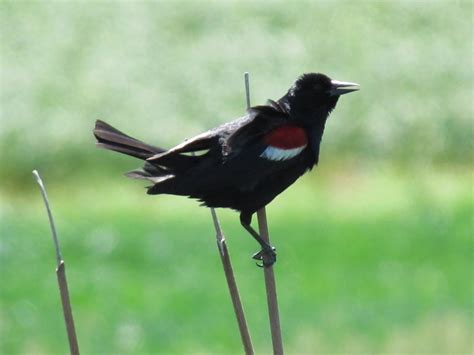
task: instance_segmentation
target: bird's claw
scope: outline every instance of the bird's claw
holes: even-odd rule
[[[255,264],[259,267],[269,267],[273,265],[276,261],[276,248],[272,247],[267,247],[269,248],[264,248],[260,251],[256,253],[251,257],[256,260],[262,261],[262,263],[257,263]]]

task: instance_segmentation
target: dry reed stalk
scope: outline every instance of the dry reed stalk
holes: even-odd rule
[[[211,212],[216,232],[216,239],[217,245],[221,259],[233,306],[237,321],[244,350],[246,355],[253,355],[254,353],[252,343],[245,316],[238,289],[234,275],[229,253],[227,248],[226,241],[224,236],[216,213],[214,208],[211,208]]]
[[[45,187],[43,182],[37,170],[33,170],[33,174],[39,186],[47,212],[55,249],[57,264],[56,272],[60,294],[63,312],[71,355],[79,355],[79,348],[75,328],[67,281],[66,274],[66,269],[64,261],[61,255],[60,247],[54,222]]]
[[[279,355],[283,354],[283,347],[280,324],[278,303],[276,289],[275,277],[274,275],[273,266],[268,266],[263,268],[264,272],[265,285],[267,297],[267,302],[271,334],[272,338],[273,351],[275,355]],[[270,245],[267,220],[265,207],[264,207],[257,211],[257,215],[259,227],[259,233],[263,240]],[[247,109],[250,107],[250,95],[249,72],[244,73]]]

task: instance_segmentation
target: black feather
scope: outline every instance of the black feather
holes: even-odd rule
[[[97,146],[106,149],[115,151],[139,158],[144,160],[156,154],[164,152],[163,148],[156,147],[142,142],[125,134],[103,121],[97,119],[93,133],[97,140]]]

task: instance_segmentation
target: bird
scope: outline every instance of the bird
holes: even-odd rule
[[[97,146],[144,160],[144,167],[125,173],[130,178],[146,180],[152,184],[146,188],[149,195],[167,194],[185,196],[198,200],[204,206],[212,208],[230,208],[240,213],[240,223],[261,246],[261,250],[253,255],[259,266],[268,267],[276,262],[276,249],[267,243],[251,225],[252,217],[257,211],[267,205],[301,176],[318,164],[321,141],[327,120],[342,95],[359,90],[360,86],[354,83],[335,80],[322,73],[307,73],[300,76],[279,100],[270,100],[264,105],[251,106],[242,117],[209,130],[168,149],[150,145],[129,136],[101,120],[97,120],[93,131]]]

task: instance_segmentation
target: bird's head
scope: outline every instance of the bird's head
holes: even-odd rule
[[[354,83],[338,81],[334,80],[323,74],[319,73],[310,73],[301,75],[289,90],[286,95],[279,100],[286,108],[289,112],[291,117],[296,120],[311,123],[309,122],[322,121],[323,124],[330,113],[335,107],[340,95],[359,90],[359,85]]]

